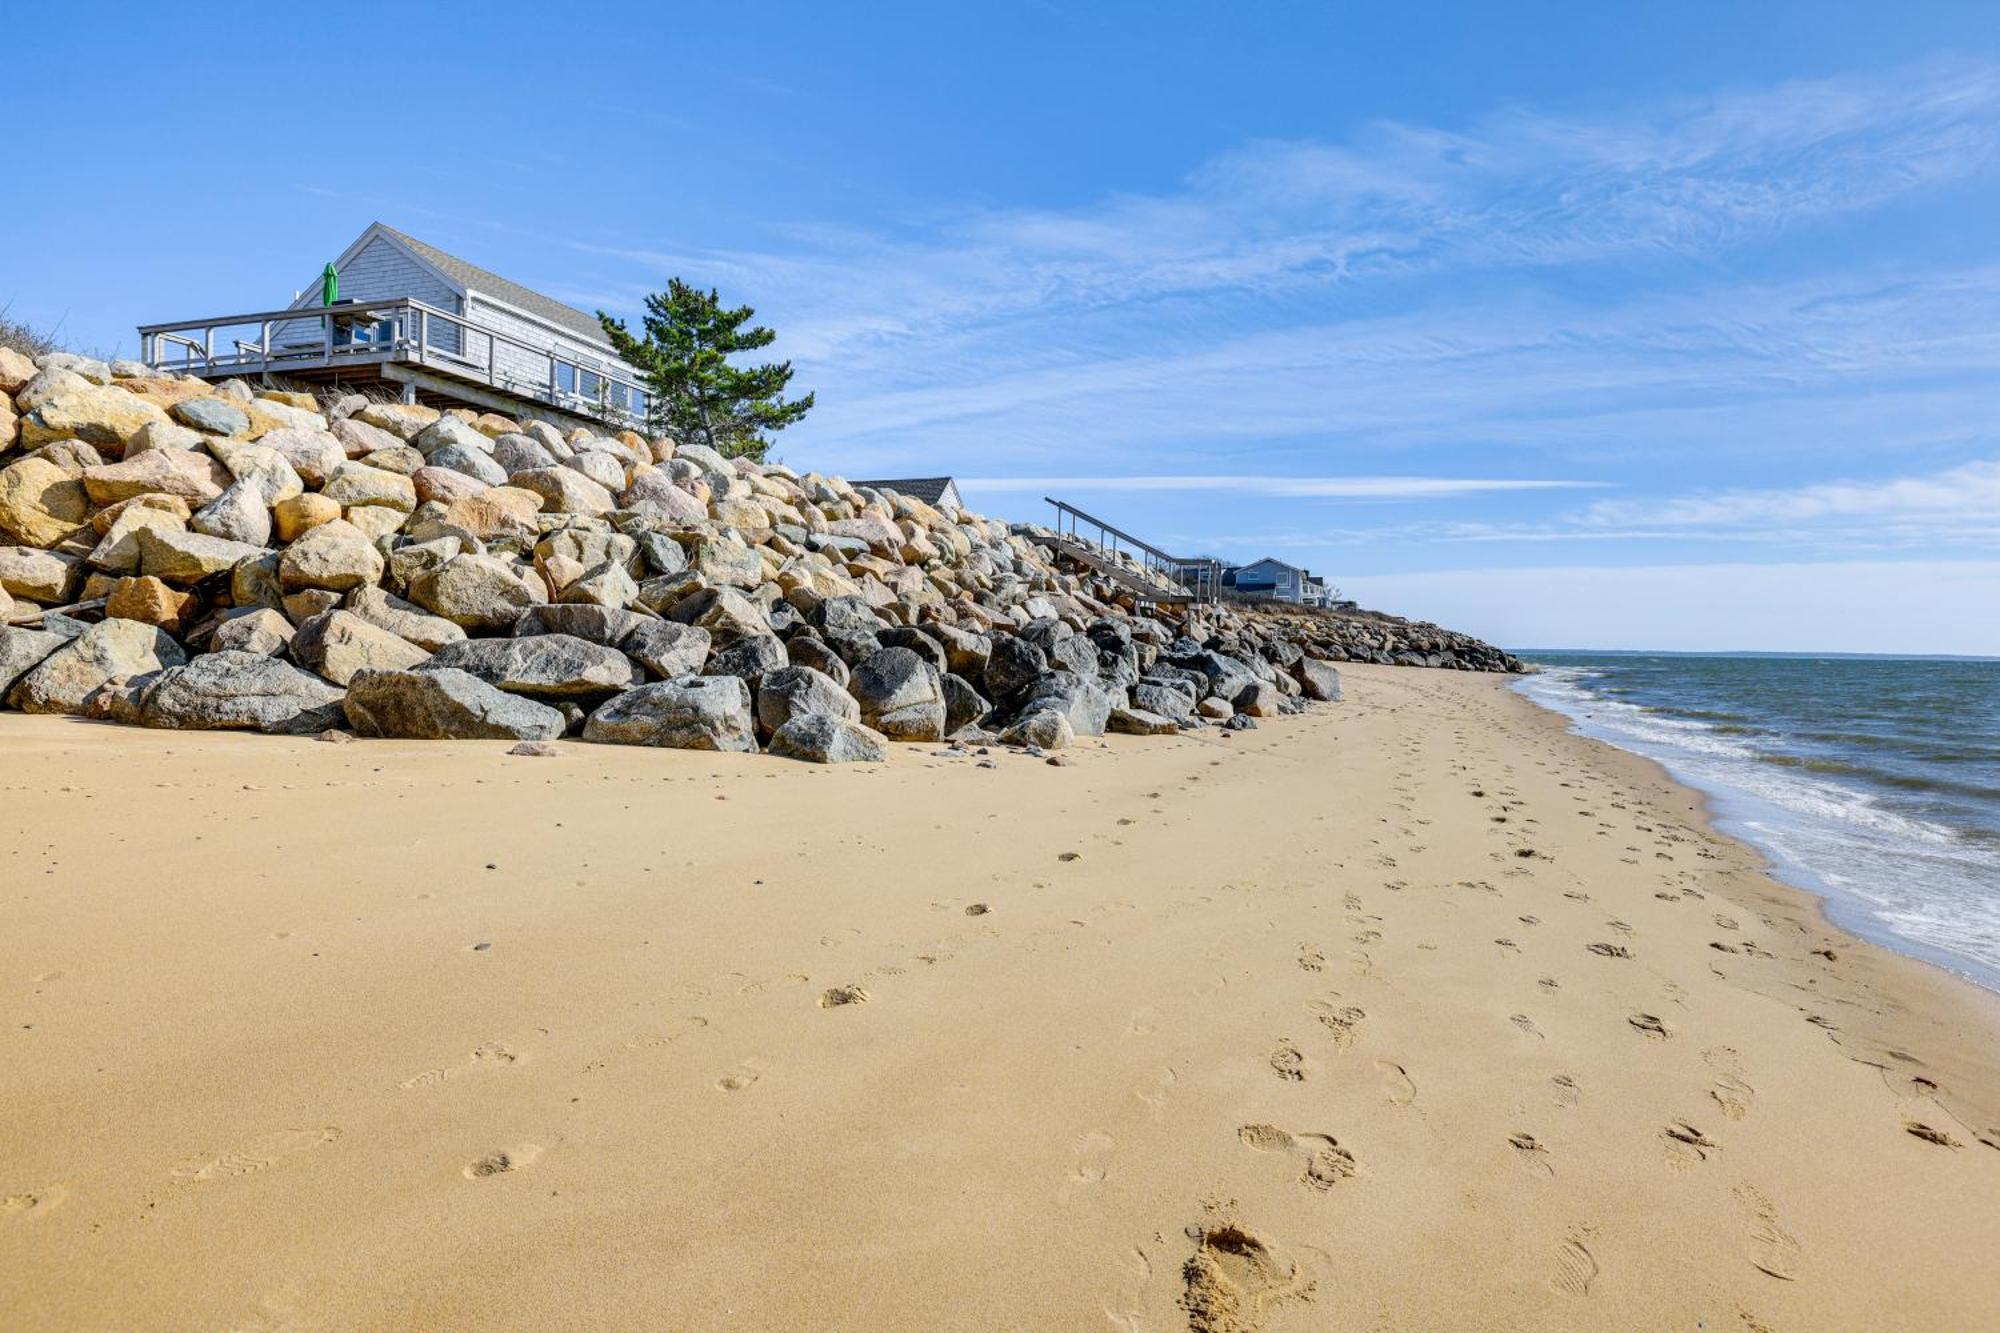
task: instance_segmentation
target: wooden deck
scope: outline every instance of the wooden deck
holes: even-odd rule
[[[528,407],[537,415],[555,414],[580,421],[620,426],[640,424],[638,416],[624,406],[646,391],[626,366],[575,359],[407,297],[396,300],[255,313],[141,326],[141,359],[154,368],[214,380],[229,378],[274,379],[363,389],[393,383],[404,401],[471,406],[513,415]]]

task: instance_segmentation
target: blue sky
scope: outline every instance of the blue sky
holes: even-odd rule
[[[821,406],[781,447],[791,465],[857,475],[956,473],[975,508],[1030,519],[1056,494],[1179,551],[1290,558],[1368,602],[1519,645],[2000,652],[2000,5],[1822,4],[1342,6],[1157,4],[594,6],[379,6],[343,38],[337,8],[111,6],[88,27],[46,5],[9,19],[12,44],[9,208],[0,211],[0,303],[91,348],[134,350],[134,324],[279,305],[376,218],[573,303],[626,314],[676,274],[756,305]]]

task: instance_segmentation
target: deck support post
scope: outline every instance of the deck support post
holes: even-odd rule
[[[417,385],[412,381],[405,381],[402,386],[401,395],[401,403],[414,406],[417,402]]]

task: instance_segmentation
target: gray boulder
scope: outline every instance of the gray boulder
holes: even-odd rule
[[[427,651],[434,651],[448,644],[466,639],[465,632],[451,621],[426,613],[418,607],[377,586],[369,585],[354,589],[345,599],[345,609],[361,620]]]
[[[794,665],[812,668],[833,679],[845,689],[851,678],[851,671],[846,662],[830,645],[814,634],[796,634],[786,642],[787,659]]]
[[[712,638],[706,629],[671,621],[649,620],[630,631],[621,642],[622,649],[661,679],[672,679],[701,673],[711,651]]]
[[[166,669],[145,693],[139,711],[139,721],[148,727],[205,730],[252,730],[270,734],[301,735],[320,731],[341,721],[341,690],[300,669],[262,653],[228,650],[197,656],[187,664]]]
[[[1143,709],[1114,706],[1111,711],[1107,730],[1114,733],[1137,735],[1173,735],[1179,733],[1179,725],[1172,719]]]
[[[763,676],[787,666],[788,660],[784,644],[774,635],[745,636],[715,653],[707,668],[707,674],[737,676],[745,680],[754,691]]]
[[[25,629],[0,626],[0,700],[4,697],[22,677],[70,641],[69,636]]]
[[[644,680],[638,666],[622,652],[566,633],[517,638],[471,639],[443,646],[419,670],[457,669],[508,692],[547,698],[576,698],[625,691]]]
[[[890,739],[906,741],[939,741],[945,734],[946,709],[940,672],[909,648],[893,647],[878,650],[858,665],[847,688],[859,703],[863,722]]]
[[[294,636],[294,628],[284,615],[270,608],[259,607],[234,612],[217,624],[207,640],[212,652],[242,652],[274,657],[284,653]]]
[[[637,630],[661,623],[654,618],[629,610],[581,603],[541,605],[529,608],[515,622],[511,633],[516,637],[556,634],[569,635],[608,647],[618,647]]]
[[[1064,670],[1055,670],[1040,678],[1031,689],[1021,711],[1025,713],[1050,707],[1065,714],[1076,736],[1100,736],[1105,733],[1114,701],[1108,693],[1095,679]]]
[[[983,680],[988,696],[1005,704],[1025,694],[1048,669],[1048,658],[1040,648],[1019,637],[1008,634],[994,634],[992,639]]]
[[[186,654],[173,638],[153,626],[134,620],[111,619],[92,625],[74,639],[59,648],[19,679],[10,696],[13,705],[28,713],[80,714],[92,692],[115,678],[143,676],[186,663]]]
[[[1066,715],[1055,708],[1037,708],[1025,712],[1002,732],[1001,739],[1005,744],[1038,747],[1045,750],[1063,749],[1075,741],[1075,733]]]
[[[946,708],[945,734],[949,736],[978,721],[991,711],[991,703],[967,680],[957,673],[946,673],[941,680]]]
[[[1197,689],[1183,680],[1151,677],[1142,680],[1132,687],[1131,698],[1136,708],[1173,720],[1184,719],[1193,713],[1198,699]]]
[[[818,763],[881,762],[887,759],[887,750],[880,735],[852,721],[821,713],[801,713],[791,718],[774,733],[770,745],[770,753],[783,757]]]
[[[584,726],[583,739],[594,742],[685,749],[755,753],[756,745],[748,686],[738,677],[696,676],[653,683],[624,692],[596,709]]]
[[[182,424],[197,430],[223,436],[235,436],[247,432],[250,426],[249,416],[236,406],[214,397],[195,397],[176,403],[170,410],[172,416]]]
[[[859,721],[860,705],[840,684],[825,674],[810,667],[786,666],[767,673],[759,684],[756,697],[758,722],[766,733],[775,734],[794,718],[810,714],[822,715],[839,720]]]
[[[549,740],[562,736],[566,726],[564,715],[556,709],[498,689],[465,672],[450,668],[425,671],[363,671],[350,682],[342,707],[349,724],[362,736],[438,740],[475,739]]]
[[[1302,657],[1295,663],[1294,670],[1298,681],[1307,698],[1320,701],[1339,701],[1343,698],[1341,677],[1337,669],[1330,663],[1309,657]]]
[[[497,632],[509,630],[527,608],[542,602],[545,598],[502,560],[485,555],[458,554],[435,568],[414,574],[409,583],[409,600],[470,632]]]
[[[428,652],[346,610],[332,609],[301,620],[289,647],[294,662],[338,685],[345,685],[362,670],[392,671],[409,669],[427,660]]]

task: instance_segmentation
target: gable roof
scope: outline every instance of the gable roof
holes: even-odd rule
[[[955,490],[951,476],[941,477],[852,481],[851,485],[882,490],[891,490],[934,506],[939,505],[948,488]]]
[[[377,221],[369,230],[378,231],[408,249],[460,288],[487,296],[562,327],[599,345],[608,345],[602,326],[595,316],[555,300],[450,254]]]

